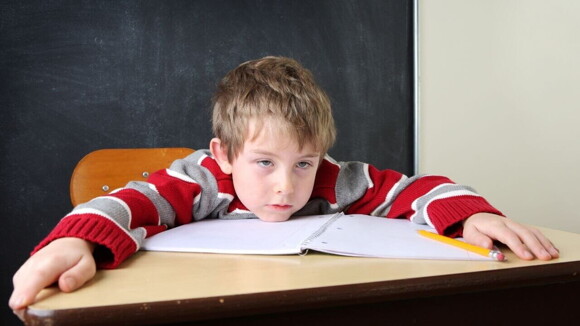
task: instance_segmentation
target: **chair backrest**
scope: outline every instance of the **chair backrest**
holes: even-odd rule
[[[70,191],[71,203],[75,206],[98,196],[106,194],[113,190],[124,186],[130,181],[146,180],[149,174],[161,169],[168,168],[173,161],[177,159],[182,158],[194,152],[194,149],[184,148],[142,148],[138,149],[104,149],[93,151],[80,160],[73,172],[70,184]]]

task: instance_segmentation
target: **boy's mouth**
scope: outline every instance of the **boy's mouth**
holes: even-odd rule
[[[272,205],[268,205],[275,210],[287,210],[291,208],[292,206],[293,205],[283,204],[270,204]]]

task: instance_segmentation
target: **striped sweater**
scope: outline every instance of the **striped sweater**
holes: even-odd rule
[[[167,169],[151,174],[146,182],[130,182],[124,187],[80,205],[62,219],[46,238],[35,248],[34,253],[53,240],[63,237],[77,237],[96,243],[95,257],[100,268],[114,268],[139,249],[143,239],[172,227],[207,218],[235,219],[244,218],[256,218],[239,200],[235,193],[231,176],[222,172],[208,150],[199,150],[183,159],[177,160]],[[451,236],[461,235],[461,221],[478,212],[501,213],[469,187],[458,185],[445,177],[428,175],[408,177],[391,170],[379,170],[372,166],[361,162],[336,162],[327,156],[321,163],[317,173],[313,191],[310,200],[296,215],[327,214],[343,211],[348,214],[364,214],[394,218],[406,218],[413,222],[433,226],[439,233]]]

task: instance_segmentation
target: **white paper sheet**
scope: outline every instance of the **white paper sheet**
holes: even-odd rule
[[[284,222],[264,222],[257,219],[230,220],[208,219],[180,226],[166,231],[146,239],[142,247],[144,250],[155,251],[172,251],[218,253],[241,254],[262,254],[266,255],[287,254],[301,254],[301,245],[308,237],[319,229],[333,215],[318,215],[305,217],[296,217]]]
[[[482,256],[420,236],[416,231],[420,229],[432,230],[430,227],[399,219],[392,219],[363,215],[345,215],[341,213],[334,215],[323,215],[296,217],[284,222],[263,222],[257,219],[241,220],[221,220],[213,219],[196,222],[171,229],[145,240],[142,249],[153,251],[203,252],[208,253],[280,255],[285,254],[299,254],[309,250],[314,250],[339,255],[369,257],[421,259],[458,260],[491,260],[490,258]]]
[[[433,229],[425,225],[419,225],[403,219],[392,219],[363,215],[343,215],[330,225],[321,236],[317,237],[305,245],[310,249],[340,255],[370,257],[393,258],[426,259],[457,260],[491,260],[490,258],[478,255],[471,252],[432,240],[419,235],[416,231],[422,229],[433,231]]]

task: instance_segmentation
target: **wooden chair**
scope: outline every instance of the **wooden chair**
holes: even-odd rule
[[[172,162],[177,159],[182,158],[194,152],[194,149],[184,148],[141,148],[139,149],[104,149],[93,151],[81,159],[75,168],[72,175],[70,185],[70,192],[71,202],[74,206],[87,201],[95,197],[106,194],[115,189],[125,186],[127,182],[132,181],[146,180],[149,174],[161,169],[169,167]]]

